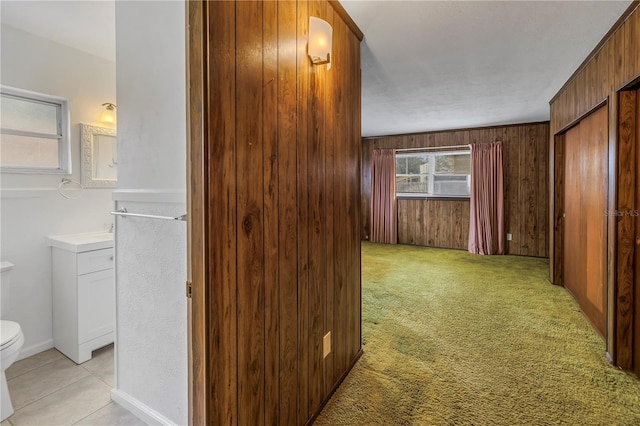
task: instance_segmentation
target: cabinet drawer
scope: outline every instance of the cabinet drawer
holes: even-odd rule
[[[80,275],[105,270],[112,269],[114,264],[113,252],[113,248],[104,249],[80,253],[77,256],[77,274]]]

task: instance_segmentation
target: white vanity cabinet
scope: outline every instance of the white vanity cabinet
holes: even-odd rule
[[[79,364],[91,359],[92,351],[113,342],[115,326],[115,286],[113,236],[107,232],[98,234],[79,234],[50,237],[50,244],[52,248],[52,272],[53,332],[54,346],[72,360]]]

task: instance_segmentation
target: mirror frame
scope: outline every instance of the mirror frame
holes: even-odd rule
[[[93,179],[93,144],[95,135],[103,135],[116,137],[117,133],[116,129],[95,126],[84,124],[80,124],[81,132],[81,182],[84,187],[89,188],[115,188],[117,185],[117,180],[97,179]]]

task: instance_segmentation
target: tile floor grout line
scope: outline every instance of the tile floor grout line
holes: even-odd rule
[[[109,389],[109,394],[116,387],[106,382],[106,377],[110,377],[108,374],[103,377],[100,372],[104,373],[103,362],[96,364],[95,372],[90,370],[82,364],[75,364],[75,367],[82,367],[86,374],[60,388],[41,396],[16,410],[14,414],[18,416],[26,411],[30,407],[46,398],[54,397],[58,394],[66,391],[70,387],[75,385],[80,381],[90,377]],[[101,410],[108,409],[109,406],[115,404],[109,395],[109,397],[105,404],[99,407],[91,413],[76,421],[72,424],[67,424],[64,426],[72,426],[84,421],[89,417]],[[46,367],[64,358],[69,358],[65,356],[63,358],[59,358],[30,369],[14,377],[11,381],[37,369]],[[16,426],[11,419],[6,419],[7,423],[3,426]]]
[[[43,364],[39,365],[38,365],[15,376],[10,379],[6,379],[8,380],[12,380],[30,372],[37,369],[48,365],[60,360],[61,358],[56,358],[58,359],[53,359]],[[23,359],[23,360],[28,358],[30,357],[28,357]]]
[[[100,377],[96,376],[93,376],[95,377],[106,385],[110,388],[110,393],[114,388],[115,390],[115,386],[112,385],[108,383]]]
[[[78,365],[84,368],[89,374],[97,379],[109,387],[110,389],[111,390],[115,388],[115,386],[111,385],[112,384],[106,382],[103,378],[95,374],[91,371],[85,368],[81,365]]]
[[[100,381],[102,381],[91,373],[89,376],[84,376],[73,382],[69,384],[34,401],[18,409],[16,409],[13,415],[18,414],[19,411],[45,398],[53,395],[59,392],[61,392],[65,389],[75,384],[79,381],[86,378],[91,376],[95,378]],[[113,401],[109,399],[108,403],[100,407],[97,411],[104,408]],[[84,420],[84,418],[79,420],[75,423],[67,426],[72,426],[80,421]],[[7,419],[11,426],[14,426],[10,419]],[[95,411],[90,414],[91,415],[95,413]]]
[[[63,390],[70,386],[87,377],[89,376],[84,376],[78,378],[72,382],[66,385],[39,398],[15,410],[14,414],[23,409],[45,398]]]
[[[103,409],[108,406],[108,405],[113,403],[114,402],[110,399],[109,398],[109,402],[103,406],[97,409],[91,413],[84,417],[80,419],[74,423],[68,426],[73,426],[78,424],[89,417],[93,415],[97,412]]]

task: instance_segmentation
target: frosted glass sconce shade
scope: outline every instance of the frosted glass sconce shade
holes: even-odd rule
[[[332,27],[328,22],[316,17],[310,17],[309,24],[309,30],[308,53],[313,64],[317,65],[324,64],[328,64],[327,69],[331,68],[332,31]]]
[[[105,111],[103,113],[102,112],[101,121],[106,123],[115,124],[116,122],[116,115],[115,108],[116,110],[116,105],[112,103],[105,103],[101,105],[105,107]]]

